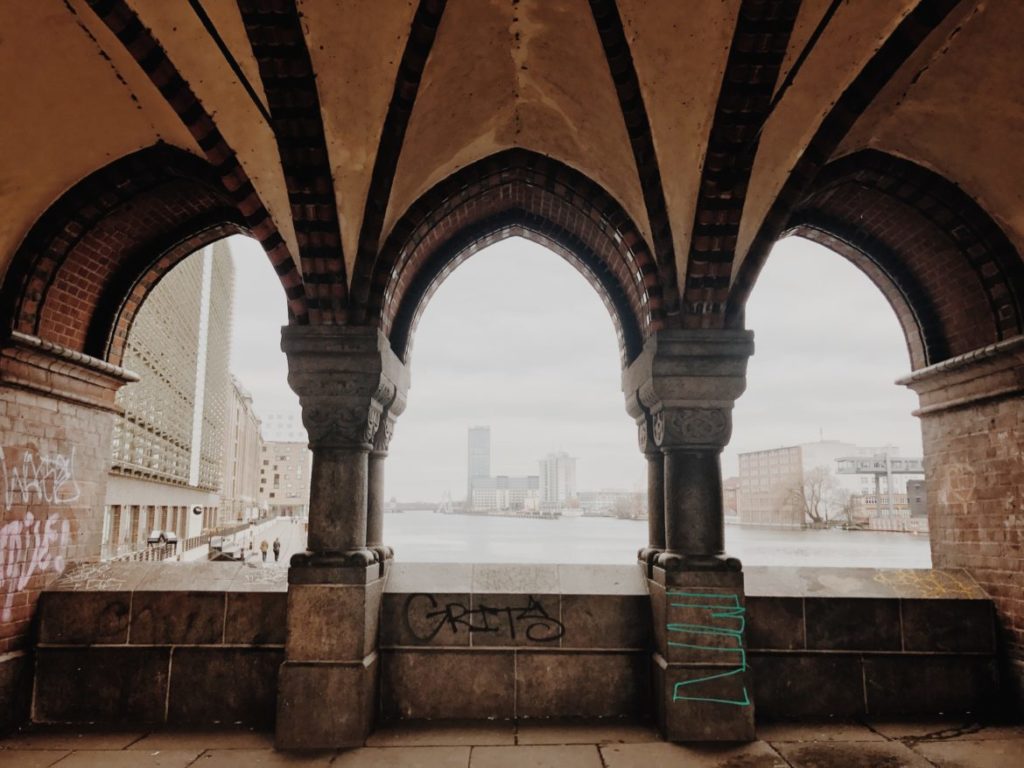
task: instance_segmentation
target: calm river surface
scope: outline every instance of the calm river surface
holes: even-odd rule
[[[638,549],[647,542],[647,522],[590,517],[543,520],[523,518],[440,514],[429,510],[384,514],[385,541],[395,549],[398,558],[406,562],[633,563]],[[931,563],[928,537],[913,534],[831,530],[779,530],[726,526],[726,547],[729,554],[740,558],[745,565],[779,565],[833,567],[880,567],[929,568]]]

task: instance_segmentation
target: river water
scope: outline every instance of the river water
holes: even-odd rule
[[[384,540],[395,549],[397,557],[405,562],[550,563],[634,563],[637,550],[647,542],[647,522],[593,517],[542,519],[443,514],[427,510],[384,514]],[[774,565],[831,567],[931,568],[928,536],[900,533],[830,530],[781,530],[726,526],[726,552],[741,559],[745,565]]]

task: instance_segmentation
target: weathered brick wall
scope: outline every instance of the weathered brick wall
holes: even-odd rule
[[[40,591],[60,574],[68,562],[98,558],[102,532],[104,499],[109,461],[115,390],[133,377],[119,368],[32,337],[15,333],[0,350],[0,730],[25,719],[31,684],[31,650]]]
[[[1024,489],[1024,400],[1017,397],[976,403],[969,406],[922,415],[922,422],[933,560],[934,567],[963,567],[970,571],[995,602],[1012,676],[1020,683],[1024,678]]]

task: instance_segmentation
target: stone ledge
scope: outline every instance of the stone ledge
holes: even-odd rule
[[[897,380],[896,384],[908,387],[920,395],[921,407],[914,414],[920,416],[949,409],[962,407],[986,400],[1016,395],[1024,391],[1024,336],[1018,336],[972,351],[919,370]]]

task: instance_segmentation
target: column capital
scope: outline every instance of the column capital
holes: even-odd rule
[[[623,373],[622,384],[627,410],[642,428],[641,419],[649,420],[649,439],[660,449],[692,447],[720,449],[726,445],[731,434],[731,413],[734,402],[745,390],[747,361],[754,350],[752,332],[731,330],[660,330],[648,339],[641,354]]]
[[[408,369],[394,353],[384,335],[374,328],[338,326],[287,326],[282,329],[281,347],[289,359],[288,383],[300,398],[304,425],[309,435],[311,447],[351,448],[370,451],[383,433],[389,438],[395,417],[404,409],[410,379]]]

